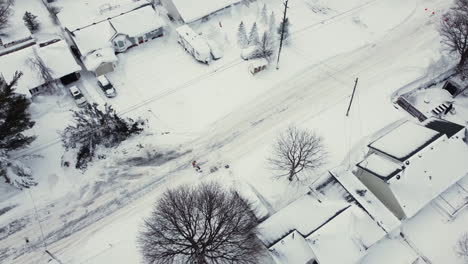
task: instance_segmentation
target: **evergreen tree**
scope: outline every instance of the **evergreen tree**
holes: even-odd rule
[[[264,58],[270,61],[274,53],[274,45],[272,39],[272,38],[268,32],[264,32],[264,33],[260,42],[259,45],[258,49],[256,50],[255,57],[260,58]]]
[[[241,48],[244,48],[248,46],[248,42],[246,30],[243,21],[240,22],[238,29],[238,43]]]
[[[26,11],[23,17],[24,22],[27,28],[32,32],[33,32],[39,29],[39,23],[37,20],[37,16],[36,16],[31,13],[27,11]]]
[[[9,152],[15,150],[25,147],[33,141],[36,137],[23,135],[23,132],[33,127],[34,123],[31,118],[28,108],[30,104],[29,100],[23,95],[15,93],[14,88],[22,73],[16,72],[11,82],[7,83],[4,79],[0,77],[0,176],[4,177],[6,182],[20,189],[24,188],[28,188],[37,184],[32,177],[30,169],[19,160],[10,157]]]
[[[249,45],[257,45],[259,42],[259,36],[257,28],[257,25],[255,21],[250,31],[249,38]]]
[[[277,32],[279,35],[279,40],[281,37],[281,33],[283,29],[283,22],[285,26],[284,25],[283,42],[284,44],[288,44],[289,43],[288,39],[290,34],[289,27],[290,27],[290,23],[288,18],[285,19],[285,20],[281,22],[278,28]]]
[[[143,121],[135,121],[131,119],[125,119],[118,116],[114,109],[110,106],[106,104],[103,111],[100,110],[97,104],[87,106],[83,109],[73,112],[73,117],[75,121],[74,125],[69,125],[61,134],[63,143],[66,149],[78,149],[76,163],[75,167],[79,169],[85,169],[94,156],[97,146],[103,146],[108,148],[116,146],[132,135],[140,133],[142,129]]]
[[[264,4],[262,9],[261,12],[260,17],[261,15],[261,23],[264,25],[268,25],[268,19],[267,8],[266,4]]]
[[[269,22],[269,32],[271,35],[272,36],[274,35],[277,27],[276,24],[276,18],[274,12],[271,12]]]

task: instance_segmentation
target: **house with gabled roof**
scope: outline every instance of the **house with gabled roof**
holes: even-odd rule
[[[357,164],[358,169],[355,173],[365,186],[371,191],[400,219],[410,218],[426,205],[468,174],[468,163],[466,159],[468,155],[468,147],[465,136],[466,128],[460,125],[440,119],[430,118],[422,124],[417,124],[407,121],[400,124],[368,145],[369,151],[366,157]]]
[[[54,39],[50,41],[26,47],[4,55],[0,55],[0,78],[4,78],[9,83],[12,79],[16,71],[20,71],[23,75],[18,81],[16,87],[16,91],[29,97],[39,94],[49,85],[43,78],[33,62],[39,59],[49,70],[54,83],[60,83],[66,85],[79,79],[82,68],[78,64],[72,54],[67,44],[64,40]]]
[[[141,45],[151,40],[163,35],[163,29],[164,23],[149,3],[144,5],[140,5],[133,9],[120,13],[111,12],[107,18],[103,15],[100,19],[86,26],[70,30],[66,28],[79,56],[83,62],[87,70],[92,72],[97,76],[99,76],[113,71],[118,60],[114,54],[124,52],[130,48]]]

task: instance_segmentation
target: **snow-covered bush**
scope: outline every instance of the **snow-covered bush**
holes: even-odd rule
[[[254,22],[250,31],[249,36],[249,45],[257,45],[259,42],[259,36],[256,22]]]
[[[93,158],[97,147],[102,146],[108,148],[116,146],[134,134],[140,133],[143,129],[144,122],[140,120],[135,121],[128,118],[121,118],[110,105],[105,105],[102,111],[97,104],[87,106],[83,109],[73,112],[74,124],[67,127],[61,133],[63,144],[67,150],[72,149],[78,149],[75,167],[81,169],[85,169],[87,165]]]
[[[241,48],[244,48],[248,46],[248,39],[244,23],[241,21],[238,28],[238,34],[237,32],[238,39],[238,43]]]

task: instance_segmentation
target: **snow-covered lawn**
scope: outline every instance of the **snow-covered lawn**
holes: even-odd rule
[[[8,198],[0,202],[0,208],[19,205],[0,216],[0,226],[8,225],[14,219],[19,219],[19,225],[10,225],[9,230],[21,229],[2,240],[3,249],[0,258],[8,262],[15,255],[28,252],[16,260],[20,263],[35,263],[42,256],[40,233],[33,210],[32,197],[39,211],[39,218],[49,244],[48,249],[64,263],[138,263],[140,257],[135,246],[136,229],[162,190],[183,183],[193,184],[202,180],[219,180],[232,179],[234,186],[242,186],[252,198],[261,201],[271,214],[302,193],[307,188],[288,186],[285,182],[273,181],[265,162],[275,135],[291,123],[314,130],[324,137],[329,154],[328,167],[334,167],[344,160],[353,163],[346,155],[353,145],[366,141],[365,137],[402,116],[390,103],[390,95],[400,87],[425,75],[428,65],[439,58],[439,37],[436,28],[439,15],[449,4],[442,0],[423,1],[385,0],[361,1],[292,1],[289,12],[292,25],[290,44],[283,49],[279,71],[272,64],[267,71],[251,76],[247,70],[249,63],[241,60],[235,37],[238,24],[242,19],[249,26],[257,17],[260,5],[252,4],[250,8],[240,7],[193,26],[195,30],[224,44],[225,56],[209,66],[198,63],[178,45],[170,28],[164,37],[156,39],[119,55],[119,66],[109,77],[117,91],[117,98],[104,98],[93,77],[85,73],[79,84],[94,101],[111,103],[119,112],[132,117],[141,116],[150,120],[147,132],[106,153],[108,159],[96,161],[85,173],[60,167],[60,158],[63,151],[55,131],[65,128],[70,119],[70,98],[51,97],[37,100],[33,105],[37,124],[33,132],[39,136],[30,148],[44,157],[30,162],[40,185],[29,192],[10,191]],[[356,76],[359,81],[350,117],[344,117]],[[198,160],[205,172],[201,176],[190,168],[191,160]],[[281,1],[268,1],[268,7],[280,17]],[[27,246],[23,240],[26,236],[32,241]],[[211,167],[220,168],[217,172],[209,173]],[[437,11],[434,17],[425,8]]]

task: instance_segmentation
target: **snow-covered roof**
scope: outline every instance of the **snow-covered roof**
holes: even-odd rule
[[[53,4],[61,8],[61,9],[57,16],[58,16],[61,25],[71,31],[91,25],[94,23],[98,23],[130,11],[138,8],[141,6],[148,5],[147,1],[117,0],[113,0],[110,6],[108,2],[98,1],[100,0],[90,1],[62,0]],[[106,11],[103,11],[105,7]]]
[[[40,48],[38,53],[42,60],[52,71],[52,76],[57,79],[74,72],[77,72],[82,70],[81,66],[78,65],[67,44],[63,39],[59,41]]]
[[[387,181],[391,190],[401,206],[407,217],[411,217],[437,196],[468,174],[468,164],[467,160],[468,154],[468,145],[462,140],[466,129],[463,129],[449,139],[445,134],[412,157],[405,162],[405,168],[399,173],[400,177],[394,177]]]
[[[357,166],[370,172],[384,179],[386,179],[395,175],[401,171],[402,165],[394,161],[384,157],[381,155],[374,153],[372,153],[357,165]]]
[[[322,264],[352,264],[357,263],[359,259],[363,257],[366,253],[367,248],[383,238],[386,234],[371,218],[370,216],[354,205],[352,205],[341,212],[306,238],[319,263]]]
[[[83,63],[88,71],[95,71],[101,64],[105,63],[109,63],[118,61],[118,59],[115,54],[114,49],[111,47],[107,47],[105,48],[99,49],[92,52],[85,56],[83,60]]]
[[[78,48],[83,56],[86,56],[87,54],[99,49],[107,47],[112,47],[111,38],[117,33],[107,20],[99,23],[82,28],[74,31],[72,36]]]
[[[111,21],[112,24],[118,33],[122,33],[133,37],[137,36],[156,30],[164,25],[163,21],[150,5],[148,5],[132,11],[123,15],[112,18]]]
[[[0,56],[0,72],[8,83],[13,78],[15,71],[20,71],[24,74],[18,81],[16,88],[17,92],[30,96],[29,90],[44,84],[43,80],[31,62],[31,60],[36,58],[36,53],[51,70],[53,78],[57,79],[74,72],[80,71],[81,67],[77,64],[66,43],[62,40],[44,47],[34,46],[22,49],[6,55]]]
[[[258,235],[265,245],[269,247],[279,241],[283,237],[289,234],[291,231],[296,230],[301,234],[305,236],[312,232],[332,217],[349,205],[343,201],[321,202],[310,195],[305,195],[287,206],[266,220],[258,226]]]
[[[21,40],[29,38],[31,38],[31,34],[27,27],[25,25],[23,21],[10,21],[10,22],[6,28],[1,31],[0,32],[0,38],[2,41],[3,45],[5,45],[12,42]]]
[[[418,262],[419,257],[417,253],[412,250],[401,238],[402,237],[397,236],[396,238],[388,237],[390,238],[384,238],[368,249],[368,253],[363,257],[359,263],[364,264],[396,264],[394,263],[403,264],[421,264],[426,262]]]
[[[332,170],[331,173],[340,183],[352,196],[381,227],[387,232],[389,232],[400,226],[401,223],[389,209],[370,191],[367,188],[351,171],[346,170],[341,167],[339,167]]]
[[[194,2],[190,0],[172,0],[180,15],[185,23],[190,23],[202,18],[213,13],[231,5],[241,2],[241,0],[201,0],[194,4]]]
[[[177,28],[176,29],[176,30],[180,36],[184,38],[198,53],[203,54],[210,54],[210,48],[207,43],[201,36],[196,33],[187,25],[184,25]]]
[[[403,161],[405,160],[422,149],[430,143],[442,135],[441,133],[425,127],[416,124],[412,122],[406,121],[386,134],[369,144],[369,147],[389,156],[398,160]]]
[[[311,263],[316,258],[312,250],[303,236],[296,231],[293,231],[279,242],[269,248],[271,254],[273,258],[277,264],[307,264]]]

